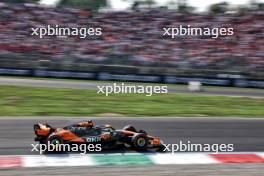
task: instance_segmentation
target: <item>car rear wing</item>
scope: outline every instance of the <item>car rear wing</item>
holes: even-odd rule
[[[46,136],[50,134],[55,131],[55,129],[51,127],[51,126],[47,124],[37,123],[38,124],[34,124],[33,129],[36,135],[39,136]]]

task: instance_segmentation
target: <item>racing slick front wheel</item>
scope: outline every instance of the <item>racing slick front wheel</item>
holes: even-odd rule
[[[136,127],[130,126],[132,125],[128,125],[124,127],[123,130],[128,131],[137,132],[135,128]]]
[[[146,135],[142,134],[135,134],[137,135],[133,136],[132,141],[133,147],[134,147],[139,150],[145,150],[147,148],[148,142]]]

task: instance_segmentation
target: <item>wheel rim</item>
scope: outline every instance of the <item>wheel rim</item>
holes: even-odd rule
[[[139,138],[137,141],[137,145],[141,147],[145,146],[146,142],[144,138]]]
[[[50,142],[50,143],[54,145],[59,145],[60,143],[61,142],[57,139],[55,139]]]

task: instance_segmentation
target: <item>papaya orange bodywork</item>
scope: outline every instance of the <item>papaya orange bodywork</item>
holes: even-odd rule
[[[67,140],[75,142],[85,142],[84,139],[81,138],[76,135],[70,131],[69,130],[59,129],[61,130],[57,130],[56,135],[60,136],[65,140]]]
[[[156,138],[155,137],[152,141],[152,144],[155,145],[160,145],[161,143],[160,139]]]

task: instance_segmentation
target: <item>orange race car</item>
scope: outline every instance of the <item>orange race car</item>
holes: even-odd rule
[[[102,146],[102,148],[109,148],[116,147],[122,145],[127,147],[131,147],[137,150],[142,150],[140,151],[151,149],[163,151],[164,147],[163,142],[157,137],[152,136],[148,135],[146,131],[142,130],[137,131],[134,127],[129,125],[124,127],[123,129],[117,130],[110,125],[95,126],[91,120],[82,122],[70,125],[63,128],[53,128],[47,124],[43,124],[39,123],[34,125],[34,129],[36,136],[35,141],[39,141],[40,144],[45,144],[48,142],[51,144],[70,144],[74,143],[81,144],[85,143],[86,144],[96,144],[100,143]]]

